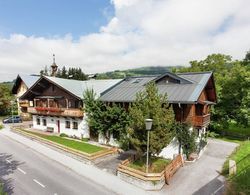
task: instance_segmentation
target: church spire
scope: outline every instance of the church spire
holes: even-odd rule
[[[53,62],[51,66],[51,76],[55,76],[57,71],[58,66],[56,65],[55,60],[55,54],[53,54]]]

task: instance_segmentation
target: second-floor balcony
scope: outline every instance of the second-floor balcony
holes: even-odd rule
[[[193,125],[197,127],[203,127],[209,125],[210,121],[210,114],[206,114],[206,115],[197,116],[193,116]]]
[[[21,100],[23,101],[19,101],[20,108],[21,107],[28,107],[29,106],[29,102],[26,100]]]
[[[82,110],[75,108],[66,108],[48,107],[28,107],[28,112],[32,114],[44,115],[55,116],[75,117],[82,117],[84,116],[84,112]]]

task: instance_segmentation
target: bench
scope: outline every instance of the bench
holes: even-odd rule
[[[47,132],[52,132],[50,133],[54,132],[54,128],[52,127],[47,127],[47,131],[46,129]]]

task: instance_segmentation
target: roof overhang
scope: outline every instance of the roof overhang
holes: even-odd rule
[[[40,94],[40,93],[35,92],[34,88],[43,80],[47,81],[48,82],[53,84],[59,88],[63,90],[77,99],[81,100],[81,98],[80,98],[76,95],[72,93],[58,84],[52,81],[47,77],[45,76],[41,76],[26,92],[18,99],[23,100],[28,99],[27,97],[32,94],[33,94],[37,96],[41,95]],[[39,85],[42,87],[43,87],[43,85]]]
[[[200,101],[197,103],[208,105],[215,105],[217,103],[209,101],[205,100],[207,101]]]
[[[35,98],[40,99],[60,99],[64,97],[62,96],[38,96]]]
[[[12,94],[17,94],[17,92],[18,88],[22,81],[22,79],[19,74],[18,74],[16,78],[13,86],[11,92],[12,90]],[[26,86],[26,87],[28,86],[24,83]]]

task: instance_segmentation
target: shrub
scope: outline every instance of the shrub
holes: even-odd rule
[[[61,132],[60,137],[69,137],[67,134],[63,133],[62,134]]]
[[[4,184],[0,183],[0,195],[8,195],[6,194],[8,193],[4,192],[3,185]]]
[[[208,132],[208,137],[215,138],[219,137],[219,134],[216,133],[211,131],[212,132]]]
[[[196,147],[195,138],[196,138],[195,133],[194,131],[190,131],[190,125],[185,123],[176,123],[176,136],[183,150],[183,152],[187,157],[188,158],[191,153],[195,151]]]
[[[81,141],[86,142],[90,141],[89,140],[89,138],[81,138]]]
[[[0,130],[4,128],[4,127],[1,123],[0,126]]]

